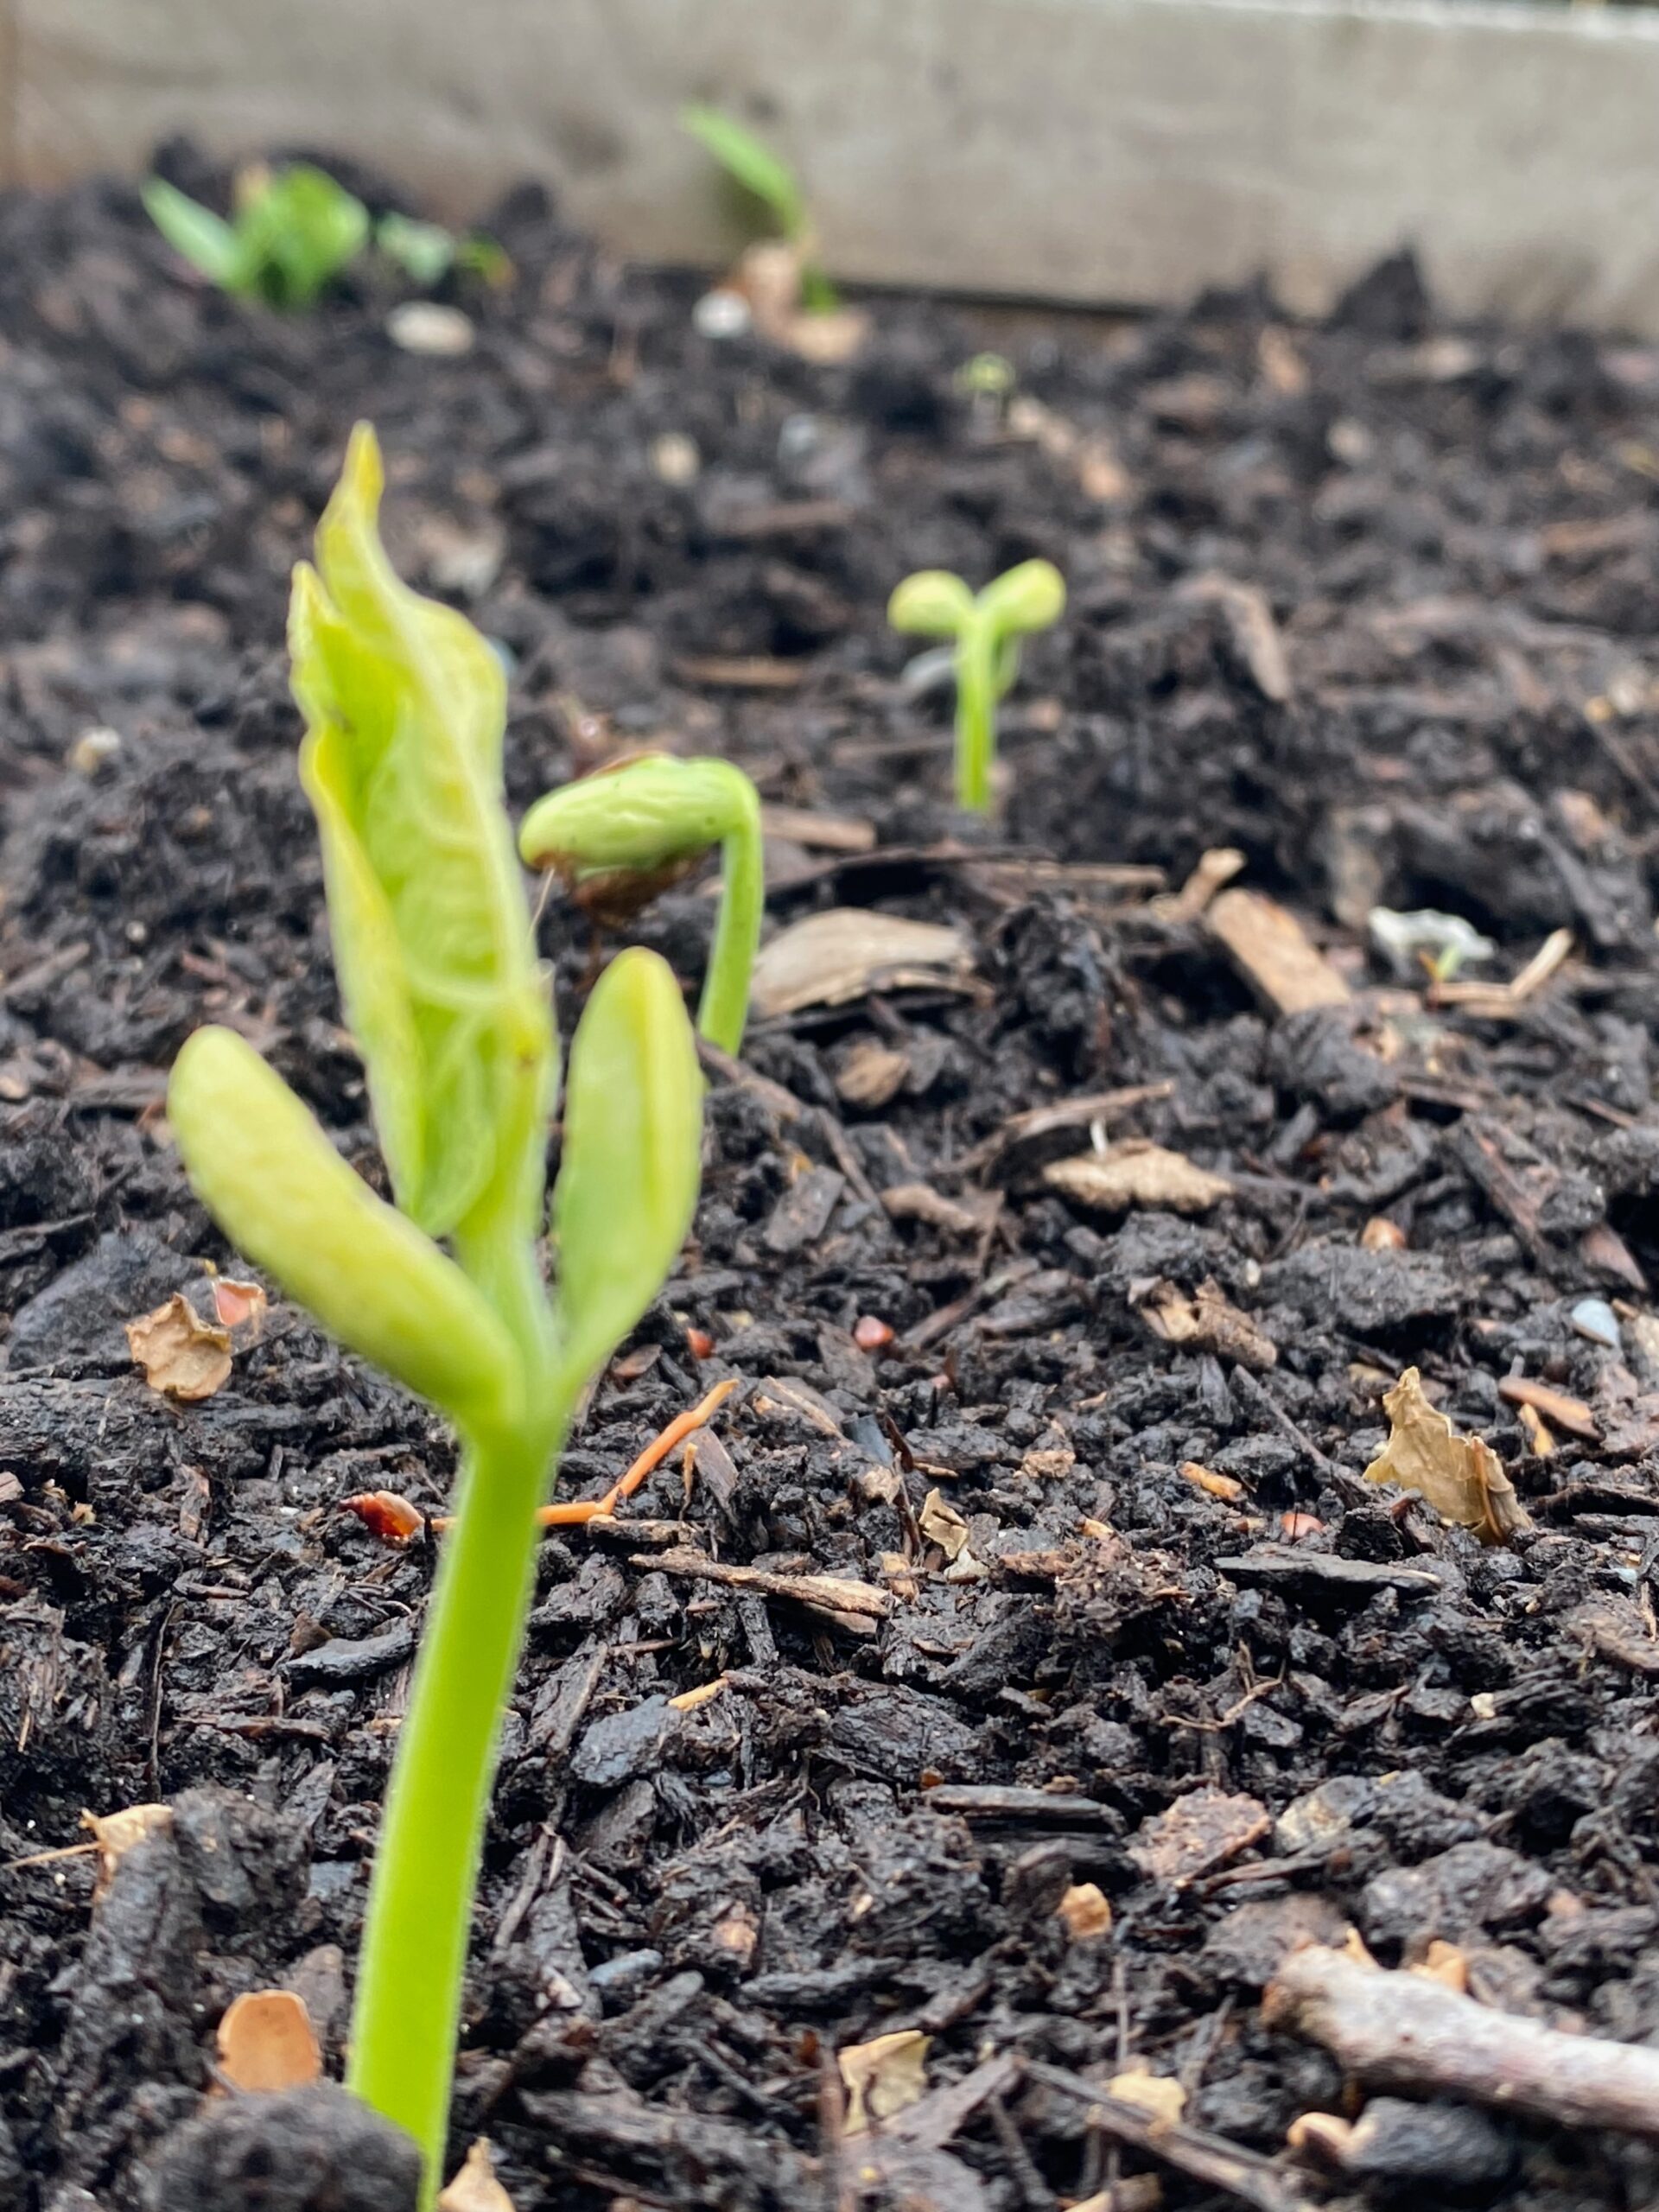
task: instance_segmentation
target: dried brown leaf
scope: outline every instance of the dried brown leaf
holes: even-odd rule
[[[948,1563],[954,1563],[969,1541],[969,1524],[936,1487],[927,1494],[918,1516],[918,1525],[924,1535],[943,1551]]]
[[[481,2137],[474,2141],[462,2164],[436,2199],[436,2212],[515,2212],[510,2196],[495,2175],[490,2143]]]
[[[94,1902],[100,1901],[106,1893],[119,1861],[129,1849],[151,1834],[171,1829],[173,1817],[170,1807],[164,1803],[152,1802],[131,1806],[103,1816],[83,1811],[80,1824],[92,1834],[99,1856],[99,1871],[94,1893]]]
[[[1206,1279],[1190,1300],[1172,1282],[1160,1280],[1140,1303],[1139,1309],[1148,1326],[1165,1342],[1187,1345],[1232,1359],[1255,1371],[1265,1371],[1277,1364],[1278,1347],[1249,1317],[1232,1305],[1214,1279]]]
[[[1232,1194],[1232,1185],[1225,1177],[1200,1167],[1183,1155],[1143,1140],[1128,1139],[1097,1151],[1050,1163],[1043,1171],[1046,1182],[1083,1204],[1106,1212],[1121,1212],[1131,1207],[1166,1208],[1180,1212],[1205,1211]]]
[[[1473,1529],[1486,1543],[1500,1543],[1532,1526],[1496,1455],[1483,1440],[1459,1436],[1449,1418],[1430,1405],[1423,1392],[1418,1369],[1408,1368],[1382,1401],[1392,1427],[1388,1444],[1365,1471],[1365,1479],[1376,1484],[1394,1483],[1424,1497],[1446,1521]]]
[[[215,1274],[212,1283],[215,1317],[220,1326],[232,1331],[240,1326],[249,1326],[257,1338],[262,1328],[268,1305],[267,1294],[260,1284]]]
[[[321,2079],[321,2052],[306,2005],[302,1999],[287,1989],[270,1989],[245,1993],[234,1999],[221,2018],[217,2033],[219,2070],[234,2088],[251,2092],[276,2092],[308,2086]]]
[[[914,2030],[905,2030],[879,2037],[865,2044],[845,2047],[836,2053],[837,2064],[848,2097],[845,2132],[849,2136],[866,2133],[872,2120],[887,2120],[919,2101],[926,2090],[925,2063],[931,2038]]]
[[[231,1338],[227,1329],[202,1321],[184,1294],[179,1291],[160,1306],[125,1325],[130,1356],[143,1370],[146,1383],[154,1390],[179,1402],[199,1402],[210,1397],[225,1384],[232,1371]]]
[[[971,962],[971,946],[960,930],[854,907],[843,907],[813,915],[784,930],[763,947],[756,961],[752,982],[752,1005],[758,1016],[777,1016],[814,1006],[846,1004],[876,988],[928,988],[962,981]]]

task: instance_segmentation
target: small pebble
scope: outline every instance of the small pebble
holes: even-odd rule
[[[119,732],[108,727],[99,726],[86,730],[74,742],[68,754],[68,765],[75,772],[89,778],[119,754],[124,745]]]
[[[868,1352],[884,1351],[893,1343],[895,1332],[889,1324],[874,1316],[864,1315],[856,1320],[853,1332],[855,1342],[859,1348]]]
[[[728,340],[746,335],[752,329],[753,319],[748,302],[741,293],[722,286],[702,296],[692,310],[692,322],[696,333],[709,339]]]
[[[699,1361],[705,1360],[712,1357],[715,1349],[715,1340],[709,1332],[693,1325],[686,1329],[687,1349],[692,1357]]]
[[[696,481],[701,471],[701,455],[696,442],[683,432],[666,431],[653,438],[649,449],[650,467],[658,480],[671,488],[684,489]]]
[[[1573,1307],[1570,1318],[1573,1327],[1582,1337],[1617,1351],[1622,1350],[1622,1332],[1618,1320],[1611,1306],[1604,1299],[1590,1298],[1580,1301]]]
[[[474,342],[474,327],[470,318],[459,308],[428,301],[409,301],[396,306],[387,316],[386,329],[393,342],[402,349],[412,353],[442,358],[458,358],[469,353]]]

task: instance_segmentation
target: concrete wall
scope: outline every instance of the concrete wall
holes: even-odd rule
[[[717,262],[732,238],[707,161],[674,127],[682,99],[712,96],[765,130],[798,163],[813,196],[831,266],[850,278],[1084,302],[1158,302],[1267,270],[1290,305],[1315,313],[1375,257],[1408,239],[1419,245],[1440,296],[1459,311],[1580,319],[1659,335],[1659,13],[1445,0],[0,0],[1,174],[46,183],[105,167],[135,171],[159,136],[184,128],[226,152],[296,142],[352,150],[416,185],[441,208],[470,213],[496,188],[528,173],[554,182],[574,215],[633,257]]]

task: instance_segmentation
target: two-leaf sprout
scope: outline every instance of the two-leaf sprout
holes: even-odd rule
[[[1046,560],[1033,559],[1017,565],[975,594],[958,575],[942,570],[922,570],[905,579],[893,593],[887,613],[892,627],[903,632],[952,639],[956,691],[956,796],[961,808],[982,813],[990,808],[996,734],[996,709],[1018,676],[1022,639],[1054,625],[1064,613],[1066,589],[1059,572]]]
[[[578,1399],[661,1287],[688,1229],[699,1182],[702,1090],[693,1034],[674,976],[653,952],[625,950],[599,978],[575,1033],[565,1083],[561,1164],[551,1204],[558,1286],[550,1294],[540,1265],[549,1121],[558,1085],[558,1044],[501,788],[505,683],[498,658],[461,615],[410,591],[391,569],[377,533],[382,467],[372,431],[360,427],[316,536],[317,566],[296,569],[289,631],[294,688],[308,725],[300,767],[321,832],[331,931],[344,1007],[365,1063],[371,1106],[397,1204],[381,1200],[340,1156],[308,1108],[243,1039],[225,1027],[199,1029],[181,1051],[169,1083],[168,1114],[193,1185],[228,1236],[341,1341],[444,1412],[462,1439],[462,1474],[397,1745],[376,1853],[352,2028],[348,2086],[414,2136],[424,2157],[423,2212],[434,2201],[445,2142],[464,1962],[499,1727],[524,1639],[539,1507]]]
[[[718,108],[694,102],[681,109],[682,126],[699,141],[740,189],[766,209],[777,225],[779,234],[799,255],[800,304],[811,314],[833,312],[839,304],[838,294],[817,257],[814,226],[806,198],[791,169],[756,136]]]
[[[628,761],[555,791],[531,807],[520,829],[519,853],[530,867],[560,870],[576,896],[596,918],[626,918],[717,843],[722,848],[722,893],[698,1017],[698,1027],[709,1042],[732,1056],[741,1048],[764,907],[764,860],[760,808],[754,785],[743,772],[721,760],[648,756]]]
[[[476,233],[459,237],[442,226],[389,212],[375,224],[363,202],[325,171],[310,164],[298,163],[275,169],[256,163],[237,174],[232,216],[228,221],[157,175],[148,178],[140,189],[144,207],[164,238],[200,273],[229,294],[283,309],[306,309],[372,243],[415,284],[430,289],[453,268],[470,271],[497,286],[512,277],[512,264],[499,245]]]

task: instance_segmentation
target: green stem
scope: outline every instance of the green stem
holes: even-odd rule
[[[432,2204],[442,2178],[465,1962],[502,1717],[518,1663],[531,1591],[538,1506],[559,1433],[541,1426],[468,1447],[461,1483],[457,1515],[445,1543],[384,1811],[359,1969],[347,2086],[414,2137],[423,2156],[423,2212]]]
[[[472,1239],[458,1238],[458,1256],[507,1322],[522,1351],[526,1400],[516,1420],[467,1438],[454,1516],[444,1544],[387,1793],[367,1909],[353,2018],[348,2088],[413,2136],[424,2160],[420,2212],[429,2212],[442,2177],[464,1972],[502,1719],[518,1663],[533,1585],[537,1518],[580,1387],[555,1361],[552,1322],[531,1243],[510,1218],[483,1225]]]
[[[989,625],[982,620],[970,620],[958,635],[956,651],[957,714],[956,732],[956,779],[957,804],[965,810],[988,813],[992,801],[991,769],[995,747],[995,648]]]
[[[722,893],[698,1016],[698,1030],[716,1047],[734,1058],[741,1048],[747,1019],[752,972],[760,938],[764,908],[764,847],[758,798],[747,779],[734,777],[732,797],[738,817],[722,842]]]

